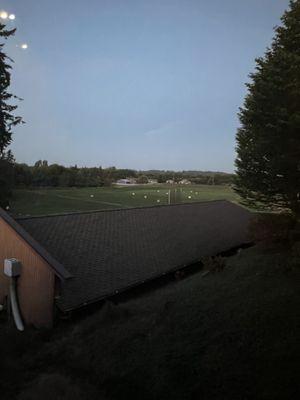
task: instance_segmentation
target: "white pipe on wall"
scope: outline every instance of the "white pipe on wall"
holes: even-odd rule
[[[13,317],[16,326],[19,331],[24,331],[24,325],[21,316],[18,304],[17,293],[17,278],[15,277],[11,277],[10,282],[10,299]]]
[[[21,262],[16,259],[13,258],[9,259],[4,259],[4,274],[8,277],[10,282],[9,295],[9,301],[14,320],[16,326],[19,331],[24,331],[24,325],[21,316],[18,303],[17,290],[17,280],[21,273]]]

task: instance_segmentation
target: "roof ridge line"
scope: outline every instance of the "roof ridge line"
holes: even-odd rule
[[[90,214],[102,213],[107,212],[132,211],[132,210],[147,209],[158,208],[169,207],[182,206],[203,205],[208,203],[225,202],[239,205],[227,199],[218,199],[216,200],[210,200],[185,203],[168,204],[156,205],[147,206],[129,207],[110,209],[91,210],[83,211],[75,211],[59,213],[51,214],[39,215],[25,216],[15,217],[15,221],[21,220],[43,218],[47,218],[63,216],[81,215]]]

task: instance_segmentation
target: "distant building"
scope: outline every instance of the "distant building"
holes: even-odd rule
[[[192,182],[186,179],[183,179],[179,181],[179,184],[184,185],[190,185],[191,183]]]
[[[119,179],[116,183],[118,185],[132,185],[136,184],[136,179],[134,178],[127,178],[123,179]]]
[[[158,182],[158,180],[156,179],[149,179],[148,182],[150,184],[157,184]]]
[[[168,184],[173,184],[176,182],[174,180],[170,179],[165,182]]]

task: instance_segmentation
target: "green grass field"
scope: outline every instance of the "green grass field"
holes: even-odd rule
[[[14,215],[40,215],[80,211],[111,209],[149,206],[160,205],[167,205],[170,199],[170,204],[225,199],[237,202],[239,198],[229,186],[194,185],[174,188],[173,186],[161,185],[154,186],[144,185],[139,186],[115,187],[62,188],[34,189],[19,189],[15,191],[11,204],[11,210]]]

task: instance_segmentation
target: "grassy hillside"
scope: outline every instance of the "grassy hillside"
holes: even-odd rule
[[[169,194],[169,189],[171,192],[171,203],[202,201],[225,199],[237,201],[238,197],[229,186],[195,185],[178,188],[174,189],[172,186],[162,185],[155,186],[141,185],[142,186],[118,187],[76,188],[40,189],[20,189],[15,191],[11,204],[11,210],[16,215],[36,215],[66,212],[120,208],[159,205],[168,204]]]
[[[299,376],[298,372],[300,351],[299,335],[300,331],[298,315],[300,308],[299,267],[289,265],[289,252],[278,249],[262,250],[256,247],[244,250],[240,254],[228,259],[225,270],[202,277],[201,272],[118,305],[108,303],[94,313],[76,322],[61,323],[54,331],[46,332],[28,330],[22,335],[2,323],[0,331],[0,349],[2,389],[1,399],[35,400],[70,399],[145,400],[182,399],[294,399],[299,388]]]

